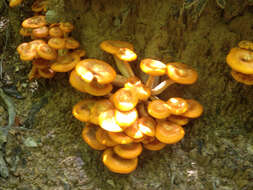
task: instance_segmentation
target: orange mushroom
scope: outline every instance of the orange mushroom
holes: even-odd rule
[[[170,110],[168,104],[162,100],[158,99],[156,100],[154,100],[148,103],[148,107],[147,109],[149,114],[154,117],[158,119],[163,119],[167,118],[170,114]]]
[[[57,37],[53,37],[48,40],[48,45],[52,48],[57,49],[61,49],[65,48],[65,39]]]
[[[78,75],[77,74],[75,70],[73,70],[70,75],[69,80],[69,81],[71,85],[71,86],[80,91],[85,93],[86,91],[86,89],[85,89],[87,85],[85,81]]]
[[[138,119],[138,126],[140,131],[144,134],[148,136],[155,136],[155,130],[156,122],[150,117],[142,117]]]
[[[36,28],[44,26],[47,24],[45,17],[46,16],[40,15],[36,16],[35,16],[28,18],[22,22],[22,26],[25,28]]]
[[[72,38],[64,38],[65,40],[65,48],[68,49],[75,49],[79,47],[80,45],[80,43],[76,40]]]
[[[160,142],[168,144],[172,144],[176,143],[182,139],[183,138],[185,133],[183,128],[181,126],[171,122],[167,121],[161,121],[163,120],[159,121],[156,127],[156,137]]]
[[[37,55],[37,52],[35,48],[33,48],[33,46],[31,44],[27,43],[24,43],[20,44],[17,48],[18,53],[20,54],[20,59],[26,61],[30,61],[34,59]]]
[[[65,38],[69,32],[70,33],[74,28],[73,24],[72,24],[69,22],[62,22],[59,24],[59,27],[64,33]]]
[[[113,151],[119,156],[122,158],[129,159],[137,158],[141,153],[143,148],[142,147],[141,143],[133,143],[129,144],[120,144],[113,147]]]
[[[77,64],[75,69],[78,75],[81,76],[82,79],[87,82],[91,82],[94,78],[100,84],[107,84],[112,82],[116,76],[116,73],[114,69],[107,63],[103,61],[95,59],[86,59],[81,61]]]
[[[108,136],[109,135],[111,139],[120,144],[128,144],[132,143],[134,139],[130,137],[123,132],[108,132]]]
[[[67,55],[59,56],[58,56],[55,62],[51,64],[51,69],[56,72],[67,72],[72,70],[80,60],[80,57],[76,54],[65,54]]]
[[[32,29],[32,31],[31,36],[35,38],[46,38],[48,36],[49,32],[48,27],[46,26],[42,26],[37,28]]]
[[[23,0],[10,0],[9,2],[9,6],[12,7],[13,7],[17,6],[21,4]]]
[[[136,121],[138,117],[138,113],[136,109],[134,107],[132,110],[128,111],[120,111],[116,109],[115,112],[115,120],[118,125],[123,128],[125,128],[131,125]]]
[[[153,151],[157,151],[163,149],[166,145],[166,144],[161,142],[155,138],[153,141],[145,144],[143,144],[143,147],[149,150]]]
[[[126,159],[122,158],[115,153],[112,148],[109,148],[104,151],[102,156],[102,160],[105,166],[111,171],[116,173],[127,174],[133,172],[136,168],[138,164],[138,158],[128,159]]]
[[[188,107],[187,111],[182,114],[182,116],[190,118],[196,118],[200,116],[203,112],[203,107],[198,101],[191,99],[187,99],[186,101],[189,106]]]
[[[49,60],[53,60],[57,58],[57,52],[47,44],[42,44],[38,45],[36,49],[39,56],[44,59]]]
[[[100,143],[96,138],[96,132],[98,129],[99,128],[95,126],[90,124],[86,124],[82,131],[82,137],[85,142],[91,147],[96,150],[102,150],[106,149],[106,146]]]
[[[189,105],[188,105],[187,101],[182,98],[176,97],[174,97],[167,100],[167,106],[170,112],[175,115],[180,115],[184,113],[188,110]]]
[[[32,29],[28,28],[24,28],[22,27],[19,32],[19,34],[25,37],[31,36],[32,32]]]
[[[188,65],[178,62],[167,63],[167,74],[169,78],[178,83],[183,84],[192,84],[197,81],[198,76],[197,72],[189,67]]]
[[[39,58],[38,59],[34,59],[32,63],[33,65],[39,69],[49,68],[51,64],[51,62],[47,60]]]
[[[91,110],[94,106],[96,102],[95,100],[91,99],[86,99],[84,100],[83,100],[79,102],[75,105],[74,106],[72,110],[72,113],[74,117],[83,122],[87,122],[90,121],[91,117]]]
[[[41,77],[45,78],[49,78],[47,79],[52,78],[53,78],[55,74],[55,72],[49,68],[40,68],[42,69],[38,69],[38,73]]]
[[[138,120],[136,121],[135,122],[135,123],[125,129],[124,132],[130,137],[134,139],[138,139],[136,140],[140,139],[142,140],[143,137],[144,139],[145,134],[141,131],[138,124]]]
[[[40,12],[44,11],[45,12],[47,8],[48,1],[46,0],[36,0],[32,5],[32,11],[37,13]]]
[[[182,126],[182,125],[186,125],[189,121],[189,118],[179,115],[170,115],[167,119],[172,122]]]
[[[232,77],[237,81],[244,84],[249,85],[253,85],[253,74],[245,74],[238,72],[237,72],[233,70],[231,72]]]
[[[253,42],[252,41],[244,40],[242,42],[241,40],[238,44],[239,47],[245,49],[252,50],[253,52]]]
[[[49,28],[49,33],[50,37],[54,37],[59,38],[63,36],[64,35],[63,31],[58,27],[60,26],[53,26]]]
[[[98,142],[108,147],[112,147],[118,144],[118,143],[112,140],[109,136],[107,132],[108,131],[106,131],[101,128],[99,128],[96,132],[96,138]]]

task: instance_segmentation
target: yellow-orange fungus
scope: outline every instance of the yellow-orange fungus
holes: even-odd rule
[[[146,144],[143,144],[144,148],[145,148],[152,151],[157,151],[163,149],[166,145],[166,144],[159,141],[159,140],[156,139],[151,142]]]
[[[232,48],[226,58],[227,64],[234,70],[241,73],[248,74],[253,74],[253,50],[244,49],[240,48]]]
[[[144,134],[148,136],[155,136],[155,128],[156,124],[155,120],[154,120],[150,117],[142,117],[138,119],[138,126],[140,131]]]
[[[253,42],[252,41],[242,40],[244,41],[240,41],[238,44],[239,47],[245,49],[252,50],[253,52]]]
[[[112,149],[113,148],[109,148],[104,151],[102,156],[102,160],[105,166],[111,171],[116,173],[127,174],[132,172],[136,169],[138,162],[138,158],[128,159],[126,159],[122,158],[115,153]]]
[[[129,127],[124,130],[124,131],[128,136],[133,138],[136,139],[140,139],[144,137],[144,132],[143,134],[139,127],[138,123],[138,119],[136,122]]]
[[[86,85],[87,85],[85,81],[83,81],[81,77],[78,75],[77,74],[75,70],[73,70],[70,75],[69,81],[72,86],[73,87],[78,90],[82,92],[86,92],[85,87],[86,89]]]
[[[120,60],[127,61],[133,61],[137,59],[137,56],[133,50],[126,48],[119,48],[116,54],[115,54]]]
[[[178,62],[174,62],[172,63],[168,63],[167,66],[167,74],[169,78],[178,83],[185,84],[192,84],[197,81],[198,76],[197,72],[189,67],[188,65]]]
[[[103,61],[95,59],[86,59],[81,61],[77,64],[75,69],[78,75],[80,75],[84,81],[89,82],[90,82],[95,78],[98,83],[101,84],[106,84],[112,82],[116,76],[116,73],[114,69],[107,63]]]
[[[130,159],[137,158],[141,153],[143,148],[142,147],[141,143],[133,143],[129,144],[120,144],[113,147],[114,152],[119,156],[126,159]]]
[[[42,69],[38,69],[38,73],[41,77],[46,78],[50,78],[54,77],[55,73],[54,71],[49,68],[40,68]]]
[[[70,49],[75,49],[79,47],[80,46],[79,42],[72,38],[65,38],[65,48]]]
[[[112,99],[112,100],[116,108],[117,108],[121,111],[129,111],[134,108],[137,104],[138,102],[138,98],[135,91],[131,89],[127,88],[122,88],[118,90],[113,94]]]
[[[57,58],[57,52],[47,44],[42,44],[38,45],[36,49],[39,56],[44,59],[49,60],[53,60]]]
[[[31,46],[31,44],[27,43],[23,43],[19,45],[17,49],[17,51],[18,51],[20,55],[20,59],[25,61],[29,61],[34,59],[37,55],[37,53],[36,49]]]
[[[65,39],[57,37],[53,37],[48,40],[48,45],[53,48],[56,49],[63,49],[65,46]]]
[[[23,0],[10,0],[9,2],[9,6],[12,7],[13,7],[17,6],[21,4]]]
[[[233,70],[231,72],[232,77],[237,81],[247,85],[253,85],[253,74],[245,74],[238,72],[237,72]]]
[[[115,110],[108,110],[104,112],[99,115],[99,125],[105,130],[112,132],[121,132],[124,130],[116,123],[115,116]]]
[[[22,27],[19,32],[20,34],[21,35],[25,37],[30,36],[32,33],[32,29],[26,28],[24,28]]]
[[[49,28],[49,34],[52,38],[53,37],[59,38],[63,36],[63,32],[58,26],[54,26],[54,27]]]
[[[171,122],[167,121],[159,121],[157,126],[156,127],[156,138],[161,142],[168,144],[172,144],[176,143],[181,140],[184,136],[185,133],[183,128],[181,126]]]
[[[192,118],[196,118],[200,116],[203,112],[203,106],[197,101],[192,99],[188,99],[186,100],[188,105],[189,105],[188,109],[184,114],[183,112],[182,116]]]
[[[127,127],[131,125],[135,122],[138,117],[138,113],[136,109],[135,108],[133,109],[132,110],[123,112],[124,111],[115,110],[115,120],[117,124],[123,128]]]
[[[96,150],[102,150],[106,149],[106,146],[100,143],[96,138],[96,132],[98,129],[99,128],[95,126],[90,124],[86,124],[82,131],[82,137],[85,142],[91,147]]]
[[[150,75],[155,76],[160,76],[165,74],[166,70],[166,66],[163,62],[156,60],[148,58],[147,59],[143,59],[140,64],[140,67],[142,71]]]
[[[48,27],[46,26],[43,26],[36,28],[32,30],[32,34],[30,34],[34,37],[39,38],[46,38],[48,36],[49,32]]]
[[[36,0],[32,5],[32,11],[37,13],[38,12],[46,11],[47,3],[48,5],[48,0]]]
[[[108,147],[112,147],[118,144],[118,143],[112,140],[109,136],[107,132],[108,131],[106,131],[101,128],[99,128],[96,132],[96,138],[98,141],[99,142],[104,145]]]
[[[90,120],[91,110],[94,106],[96,102],[95,100],[91,99],[86,99],[84,100],[83,100],[79,102],[73,107],[72,112],[73,116],[79,120],[83,122],[86,122]]]
[[[27,19],[22,22],[22,26],[25,28],[36,28],[44,26],[47,24],[46,21],[45,16],[41,15],[37,15],[39,16],[34,16]]]
[[[53,70],[56,72],[67,72],[72,70],[80,60],[80,57],[78,55],[74,54],[65,54],[67,55],[59,56],[58,55],[56,62],[52,63],[51,68]]]
[[[132,44],[128,43],[129,42],[120,41],[106,40],[108,41],[104,41],[100,44],[100,48],[105,51],[111,54],[117,54],[120,48],[127,48],[133,51],[133,49],[134,49]]]
[[[170,98],[167,102],[168,107],[170,112],[175,115],[180,115],[187,111],[189,105],[188,105],[187,101],[182,98],[174,97],[175,98]]]
[[[120,144],[128,144],[133,142],[133,138],[132,138],[128,136],[123,132],[108,132],[108,136],[109,135],[111,139]]]
[[[71,32],[74,28],[74,27],[71,23],[67,22],[61,22],[59,26],[59,28],[63,31],[67,33]]]
[[[50,61],[39,58],[38,59],[34,59],[32,63],[33,65],[39,69],[49,68],[51,64],[51,62]]]
[[[179,125],[185,125],[189,122],[189,118],[179,115],[170,115],[167,119],[170,121]]]
[[[149,101],[148,107],[147,109],[149,114],[154,117],[158,119],[162,119],[167,118],[170,114],[170,110],[168,104],[162,100],[158,99],[159,100],[154,100],[150,102]]]

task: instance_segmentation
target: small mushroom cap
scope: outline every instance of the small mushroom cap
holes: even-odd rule
[[[53,60],[57,58],[57,52],[47,44],[42,44],[38,45],[36,49],[39,56],[44,59],[49,60]]]
[[[100,143],[96,138],[96,132],[98,128],[98,127],[95,126],[90,124],[86,124],[82,131],[82,137],[85,142],[91,147],[96,150],[102,150],[106,149],[106,146]]]
[[[112,110],[108,110],[104,112],[99,115],[99,123],[100,127],[107,131],[114,132],[121,132],[124,130],[116,123],[115,118],[115,111],[113,108]]]
[[[138,119],[138,126],[140,131],[144,134],[148,136],[155,136],[155,130],[156,122],[150,117],[142,117]]]
[[[249,85],[253,85],[253,74],[245,74],[238,72],[237,72],[233,70],[231,72],[232,77],[237,81],[244,84]]]
[[[133,61],[137,59],[137,54],[132,50],[128,48],[119,48],[119,49],[115,55],[115,56],[121,60],[129,62]]]
[[[77,74],[75,70],[73,70],[70,75],[69,81],[71,85],[71,86],[80,91],[86,93],[86,89],[87,83],[78,75]]]
[[[112,54],[117,54],[120,48],[127,48],[133,51],[133,49],[134,49],[132,44],[124,41],[111,40],[107,40],[100,43],[100,48],[106,52]]]
[[[114,109],[114,107],[112,103],[112,102],[107,99],[103,99],[96,101],[96,102],[94,106],[91,111],[90,120],[90,122],[95,123],[93,124],[99,125],[99,118],[100,114],[104,113],[105,111]]]
[[[185,64],[178,62],[174,62],[172,63],[168,63],[167,66],[167,74],[169,78],[178,83],[183,84],[192,84],[197,81],[198,76],[197,72]]]
[[[20,59],[26,61],[30,61],[34,59],[37,55],[37,53],[36,49],[31,46],[31,44],[27,43],[23,43],[21,44],[17,47],[18,54],[19,53],[20,55]]]
[[[116,109],[115,112],[115,119],[117,124],[123,128],[127,127],[131,125],[136,121],[138,117],[138,113],[135,107],[134,109],[133,109],[129,111],[120,111]]]
[[[110,93],[113,87],[111,83],[107,84],[100,84],[95,81],[93,81],[89,83],[88,83],[84,81],[84,85],[86,92],[94,96],[102,96],[106,95]]]
[[[22,27],[19,32],[20,35],[25,36],[23,37],[31,36],[32,32],[32,29],[28,28],[24,28]]]
[[[80,60],[80,57],[78,55],[74,54],[65,54],[67,55],[59,56],[58,55],[56,62],[52,63],[51,68],[53,70],[56,72],[67,72],[72,70]]]
[[[51,48],[58,49],[63,49],[65,46],[65,39],[57,37],[53,37],[48,40],[48,44]]]
[[[36,0],[32,5],[32,11],[37,13],[40,12],[47,10],[46,9],[46,5],[47,7],[48,1],[46,0]]]
[[[186,100],[182,98],[176,97],[174,97],[167,100],[167,105],[170,112],[175,115],[180,115],[186,112],[187,111],[189,106]]]
[[[176,143],[181,140],[184,136],[185,133],[183,128],[181,126],[171,122],[167,121],[159,121],[157,126],[156,127],[156,138],[161,142],[168,144],[172,144]]]
[[[76,66],[76,71],[86,82],[90,82],[95,78],[98,83],[101,84],[106,84],[110,83],[115,79],[116,75],[116,73],[114,69],[107,63],[103,61],[95,59],[87,59],[80,61]]]
[[[10,0],[9,2],[9,6],[12,7],[18,6],[18,5],[22,3],[23,0]]]
[[[120,110],[121,111],[129,111],[133,109],[136,106],[138,102],[138,98],[136,94],[136,92],[131,89],[127,88],[122,88],[118,90],[112,95],[112,100],[116,108]]]
[[[182,126],[187,124],[189,122],[189,118],[179,115],[171,115],[166,119],[169,119],[167,120]]]
[[[123,132],[108,132],[108,136],[109,135],[111,139],[120,144],[128,144],[133,142],[133,138],[132,138],[128,136]]]
[[[55,74],[55,72],[48,67],[49,68],[44,68],[38,69],[38,73],[41,77],[45,78],[49,78],[47,79],[52,78],[53,78]]]
[[[25,19],[22,23],[22,27],[27,28],[36,28],[44,26],[47,24],[45,17],[46,16],[40,15],[36,16],[35,16]]]
[[[76,54],[80,57],[82,57],[86,55],[86,51],[82,49],[77,49],[72,52],[72,53]]]
[[[96,102],[94,99],[86,99],[84,100],[83,100],[79,102],[75,105],[74,106],[72,110],[72,113],[74,117],[83,122],[88,122],[91,118],[91,110],[94,106]]]
[[[197,101],[192,99],[188,99],[186,100],[188,105],[189,105],[187,111],[182,114],[182,116],[190,118],[196,118],[200,116],[203,112],[203,106]]]
[[[70,49],[75,49],[79,47],[80,45],[80,43],[76,40],[72,38],[65,38],[65,48]]]
[[[49,29],[49,34],[52,38],[53,37],[59,38],[63,36],[63,31],[58,27],[60,26],[54,26],[50,28]]]
[[[32,47],[33,48],[37,50],[37,47],[41,44],[45,44],[47,43],[43,40],[39,39],[31,41],[29,43]]]
[[[32,30],[32,34],[31,35],[36,38],[45,38],[49,35],[49,31],[47,26],[40,26],[42,27],[35,28]]]
[[[141,139],[145,136],[144,134],[140,129],[138,124],[138,120],[136,121],[135,122],[135,123],[125,129],[124,132],[130,137],[134,139]]]
[[[154,76],[160,76],[165,74],[166,72],[166,66],[163,62],[156,60],[148,58],[147,59],[143,59],[140,64],[140,67],[143,72],[149,75]]]
[[[113,151],[119,156],[122,158],[129,159],[137,158],[141,153],[143,148],[142,147],[141,143],[133,143],[129,144],[120,144],[113,147]]]
[[[138,164],[138,158],[129,159],[125,159],[120,157],[114,152],[112,148],[109,148],[104,151],[102,156],[102,160],[105,166],[111,171],[116,173],[127,174],[133,172],[136,168]]]
[[[253,74],[253,51],[251,50],[239,48],[232,48],[226,58],[227,64],[234,70],[241,73],[246,74]]]
[[[252,41],[242,40],[244,41],[240,41],[238,45],[240,48],[251,50],[253,51],[253,42]]]
[[[161,142],[155,138],[152,142],[145,144],[143,144],[144,148],[145,148],[152,151],[157,151],[163,149],[166,145],[166,144]]]
[[[69,22],[61,22],[59,26],[59,28],[63,31],[67,33],[71,32],[74,28],[74,25]]]
[[[118,143],[112,140],[109,136],[107,132],[108,131],[106,131],[101,128],[99,128],[96,132],[96,138],[98,141],[99,142],[104,145],[108,147],[112,147],[118,144]]]
[[[154,101],[149,102],[148,107],[147,109],[149,114],[154,117],[158,119],[162,119],[166,118],[170,115],[170,111],[167,103],[162,100],[158,99],[156,100],[152,100]]]

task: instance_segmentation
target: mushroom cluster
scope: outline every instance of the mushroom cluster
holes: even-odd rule
[[[21,43],[17,48],[21,60],[26,61],[32,61],[32,68],[28,76],[29,80],[42,77],[45,78],[52,78],[56,72],[67,72],[71,70],[75,67],[76,63],[80,61],[80,58],[85,55],[85,50],[77,49],[80,45],[78,41],[69,36],[74,27],[71,23],[67,22],[63,22],[51,24],[48,24],[45,17],[42,13],[46,10],[47,1],[35,1],[32,6],[32,10],[36,13],[36,15],[26,19],[22,22],[22,26],[20,30],[20,34],[24,37],[30,37],[32,41]]]
[[[149,75],[147,80],[144,84],[134,73],[129,62],[136,60],[137,56],[135,52],[132,44],[122,41],[113,41],[109,40],[101,43],[99,48],[113,55],[117,67],[121,74],[117,74],[111,65],[101,60],[93,59],[86,59],[82,60],[76,64],[75,69],[71,72],[69,81],[74,88],[82,92],[90,94],[94,96],[102,96],[102,98],[95,98],[85,99],[77,103],[73,108],[72,112],[75,118],[85,123],[82,133],[83,140],[91,147],[96,150],[104,150],[102,156],[102,160],[104,164],[110,171],[125,174],[132,172],[137,168],[138,158],[144,148],[154,151],[160,150],[168,144],[173,144],[178,142],[184,137],[185,133],[183,126],[187,124],[191,118],[197,118],[203,113],[203,107],[198,101],[191,99],[185,99],[177,97],[172,97],[167,100],[162,100],[157,96],[173,83],[186,84],[193,84],[197,79],[197,72],[181,62],[165,63],[154,59],[148,58],[141,60],[140,67],[143,72]],[[157,78],[162,77],[166,79],[159,84],[156,84]]]
[[[253,85],[253,42],[244,40],[239,42],[237,47],[232,48],[226,58],[227,63],[232,69],[231,74],[233,78],[237,81],[247,85]]]

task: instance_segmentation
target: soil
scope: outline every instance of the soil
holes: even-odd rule
[[[144,150],[139,159],[137,169],[130,174],[126,175],[112,173],[101,163],[101,152],[93,150],[82,140],[81,135],[83,124],[72,116],[72,106],[89,95],[78,92],[68,84],[69,73],[59,73],[52,79],[40,79],[29,81],[27,77],[32,64],[21,62],[15,48],[21,43],[28,40],[20,37],[19,32],[21,21],[33,14],[30,9],[32,2],[26,1],[18,7],[12,8],[7,7],[4,1],[0,1],[0,62],[3,66],[2,77],[0,85],[6,91],[12,89],[10,94],[16,110],[15,124],[9,133],[8,140],[0,150],[0,158],[4,158],[8,173],[3,173],[4,169],[0,167],[0,190],[9,190],[120,190],[148,190],[152,189],[163,190],[253,190],[253,87],[236,82],[230,74],[231,70],[226,63],[226,56],[231,48],[235,47],[240,40],[253,40],[253,10],[252,1],[243,0],[240,4],[235,0],[228,0],[224,9],[220,8],[215,1],[208,1],[200,16],[194,12],[193,8],[183,9],[183,1],[173,0],[152,0],[144,1],[138,0],[120,1],[106,0],[97,1],[85,0],[52,0],[46,14],[49,22],[62,21],[72,22],[75,26],[72,36],[79,41],[87,53],[86,57],[100,59],[114,65],[112,56],[100,50],[99,45],[103,40],[119,40],[131,42],[134,46],[139,59],[133,65],[134,70],[139,77],[146,78],[138,69],[138,64],[141,59],[150,57],[166,62],[181,61],[195,69],[199,75],[198,81],[192,85],[172,85],[160,97],[165,100],[171,97],[179,97],[197,99],[204,107],[204,113],[200,118],[193,120],[185,126],[186,134],[183,140],[176,144],[167,146],[163,150],[155,152]],[[4,104],[0,104],[0,126],[6,126],[8,116]]]

